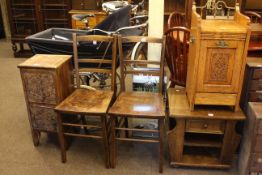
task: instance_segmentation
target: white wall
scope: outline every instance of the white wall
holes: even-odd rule
[[[163,33],[164,15],[164,0],[149,0],[149,31],[148,35],[151,36],[158,37],[162,37]],[[148,52],[148,56],[149,60],[159,60],[160,56],[160,52],[161,46],[159,45],[151,44],[153,45],[149,45]]]

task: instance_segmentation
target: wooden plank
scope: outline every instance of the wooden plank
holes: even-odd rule
[[[86,59],[82,59],[82,58],[77,61],[80,63],[105,63],[112,64],[112,60],[102,59],[91,59],[93,58]]]
[[[234,106],[236,102],[237,94],[232,94],[214,93],[196,93],[195,100],[195,104],[200,105],[229,105]]]
[[[218,161],[220,160],[215,157],[210,156],[206,155],[184,155],[183,158],[184,159],[180,162],[171,162],[171,166],[176,166],[174,167],[180,166],[191,167],[195,167],[199,168],[200,167],[209,168],[213,168],[226,169],[230,168],[230,164],[223,164]]]
[[[159,130],[153,130],[147,129],[143,129],[129,128],[121,128],[118,127],[114,129],[116,130],[129,131],[135,131],[146,132],[150,132],[159,133]]]
[[[101,136],[91,135],[83,134],[79,134],[69,133],[65,132],[64,135],[71,136],[80,137],[89,138],[100,139],[104,138]]]
[[[142,139],[128,138],[116,138],[116,140],[123,141],[138,142],[154,143],[159,143],[159,141],[158,140],[146,139]]]

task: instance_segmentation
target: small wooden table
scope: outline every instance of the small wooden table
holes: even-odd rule
[[[180,90],[171,88],[168,91],[169,113],[169,128],[168,137],[169,151],[171,162],[170,161],[171,166],[187,166],[194,167],[217,168],[230,168],[232,159],[235,152],[240,141],[240,135],[234,130],[238,121],[245,120],[245,116],[242,111],[233,112],[233,110],[228,107],[199,107],[192,111],[190,109],[186,94],[184,90]]]

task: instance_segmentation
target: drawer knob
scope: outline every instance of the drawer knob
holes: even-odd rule
[[[219,40],[215,45],[218,47],[223,48],[227,48],[228,46],[228,45],[225,41],[221,40]]]
[[[208,124],[204,124],[203,127],[205,129],[209,128],[208,127]]]
[[[262,163],[262,158],[258,158],[257,161],[257,163]]]

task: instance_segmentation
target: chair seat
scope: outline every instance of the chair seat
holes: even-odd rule
[[[113,92],[111,91],[90,90],[86,89],[76,89],[73,93],[57,106],[55,109],[56,110],[63,113],[84,114],[105,114],[107,111],[113,96]]]
[[[162,95],[158,93],[144,92],[124,92],[119,95],[119,96],[109,111],[109,114],[113,115],[124,116],[132,117],[153,118],[158,118],[165,117],[165,106],[163,101],[163,97]]]

